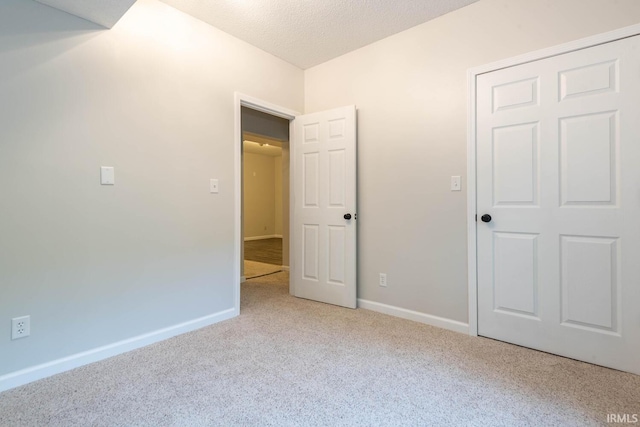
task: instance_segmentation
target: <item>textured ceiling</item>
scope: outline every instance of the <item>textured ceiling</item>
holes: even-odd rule
[[[137,0],[36,0],[36,1],[80,17],[108,28],[112,28],[116,23]]]
[[[172,6],[303,69],[308,68],[417,25],[472,3],[478,0],[161,0]],[[35,0],[111,29],[136,0]]]
[[[473,3],[478,0],[161,0],[172,6],[303,69],[311,67],[444,14]]]

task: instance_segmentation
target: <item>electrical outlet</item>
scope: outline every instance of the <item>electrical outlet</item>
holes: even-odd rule
[[[21,316],[23,317],[12,318],[12,340],[28,337],[30,334],[30,316]]]
[[[387,277],[386,273],[380,273],[379,276],[379,285],[382,287],[387,287]]]

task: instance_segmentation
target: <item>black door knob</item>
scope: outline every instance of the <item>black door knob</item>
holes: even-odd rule
[[[344,219],[346,220],[350,220],[352,217],[353,216],[349,213],[348,213],[344,215]]]
[[[486,223],[487,223],[491,222],[492,218],[491,215],[487,214],[485,214],[481,216],[481,220]]]

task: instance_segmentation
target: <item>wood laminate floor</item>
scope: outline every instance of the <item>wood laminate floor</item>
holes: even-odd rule
[[[278,265],[283,265],[282,258],[282,238],[272,238],[270,239],[247,241],[244,242],[244,259],[246,260]]]

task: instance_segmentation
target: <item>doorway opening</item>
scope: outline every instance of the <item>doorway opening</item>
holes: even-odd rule
[[[244,95],[235,93],[235,220],[234,233],[235,313],[240,314],[240,287],[244,265],[243,176],[243,136],[252,143],[250,137],[263,137],[291,142],[282,153],[282,207],[283,219],[282,228],[283,264],[290,267],[293,279],[289,281],[289,293],[297,297],[354,308],[357,304],[356,248],[357,244],[356,211],[356,107],[352,105],[305,115]],[[248,126],[247,113],[261,118],[262,123],[279,122],[281,128],[288,126],[287,139],[267,134],[264,128],[251,130]],[[269,220],[258,232],[264,237],[269,236]],[[247,170],[251,179],[255,178],[251,170]]]
[[[234,168],[235,219],[234,230],[235,243],[234,252],[234,271],[235,275],[234,298],[234,311],[237,316],[240,312],[240,296],[241,284],[244,279],[244,220],[243,207],[244,203],[243,190],[243,146],[246,132],[247,140],[263,138],[280,141],[284,149],[282,153],[282,178],[283,182],[282,207],[282,264],[288,267],[290,264],[289,259],[290,233],[289,218],[291,210],[289,203],[290,184],[289,175],[290,158],[289,154],[289,138],[292,134],[292,121],[299,113],[261,100],[256,98],[235,92],[234,149],[235,153]],[[268,140],[254,142],[266,144]],[[286,124],[286,131],[282,129],[282,124]]]
[[[289,120],[245,107],[241,107],[242,149],[242,233],[243,237],[242,248],[242,278],[245,280],[275,273],[289,269],[289,214]]]

